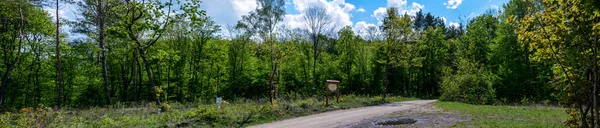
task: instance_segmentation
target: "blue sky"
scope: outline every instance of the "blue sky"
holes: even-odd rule
[[[458,25],[458,23],[464,22],[490,9],[499,9],[509,0],[286,0],[286,15],[280,25],[289,28],[303,28],[304,26],[302,17],[305,10],[311,6],[321,6],[326,8],[328,15],[330,15],[333,21],[332,23],[336,28],[340,28],[344,26],[352,26],[355,31],[359,34],[365,34],[360,32],[370,26],[378,26],[387,8],[392,7],[397,7],[401,13],[407,13],[412,15],[420,9],[425,13],[429,12],[436,16],[446,18],[446,25]],[[234,25],[244,15],[257,8],[256,0],[202,0],[201,9],[206,10],[208,16],[212,17],[215,22],[221,26]],[[60,16],[66,19],[74,20],[76,16],[74,9],[77,9],[72,5],[66,5],[59,10]],[[54,9],[46,7],[45,10],[54,13]],[[64,29],[68,31],[69,27],[66,25]],[[226,30],[224,27],[222,30]]]
[[[347,25],[352,26],[356,32],[369,26],[378,26],[381,19],[387,8],[392,7],[397,7],[403,13],[413,14],[420,9],[425,13],[429,12],[436,16],[443,17],[446,19],[446,25],[458,25],[458,23],[465,22],[469,19],[481,14],[490,9],[498,9],[509,0],[286,0],[286,15],[284,19],[280,24],[289,28],[303,28],[302,14],[309,6],[321,6],[326,8],[328,14],[332,17],[334,26],[340,28]],[[256,8],[256,0],[204,0],[201,8],[207,11],[208,15],[214,18],[215,21],[223,26],[235,24],[244,15]]]
[[[509,0],[462,0],[460,4],[454,9],[448,8],[443,4],[449,1],[447,0],[407,0],[407,4],[411,4],[414,2],[423,5],[422,12],[429,12],[437,16],[442,16],[446,18],[448,22],[452,22],[456,23],[460,22],[459,17],[475,16],[480,13],[492,8],[500,7]],[[387,7],[387,0],[346,0],[347,3],[354,4],[357,9],[364,8],[365,12],[361,12],[355,11],[351,12],[352,16],[350,20],[354,22],[365,21],[368,23],[377,23],[376,19],[372,17],[374,11],[380,7]],[[294,13],[294,11],[291,11],[289,7],[288,9],[287,9],[289,13]]]

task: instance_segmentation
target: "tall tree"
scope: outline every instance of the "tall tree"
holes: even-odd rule
[[[449,61],[447,57],[448,50],[448,46],[445,40],[445,36],[441,27],[434,28],[433,26],[429,26],[426,30],[422,32],[421,38],[422,39],[418,41],[420,56],[424,58],[423,62],[422,73],[424,77],[423,88],[424,93],[428,96],[437,96],[436,92],[438,86],[438,82],[442,76],[443,71],[446,67],[446,65]]]
[[[348,86],[353,84],[351,80],[352,78],[352,74],[353,66],[355,63],[358,41],[357,36],[355,36],[354,32],[350,26],[346,26],[341,29],[338,31],[339,38],[337,41],[336,50],[337,48],[339,56],[340,64],[341,68],[340,69],[345,72],[344,83],[342,84],[349,87],[353,90],[358,90],[359,87],[353,86]]]
[[[116,24],[123,29],[115,32],[127,35],[127,38],[134,43],[136,50],[143,62],[150,86],[154,91],[154,102],[161,107],[160,94],[162,90],[156,85],[154,77],[151,70],[151,64],[146,53],[147,49],[157,43],[160,38],[162,37],[165,30],[171,23],[171,12],[172,0],[168,2],[163,3],[158,0],[145,0],[141,1],[125,1],[118,6],[114,7],[112,11],[123,11],[126,13],[118,13],[116,14],[120,21]],[[162,10],[167,6],[167,11]],[[161,20],[155,20],[157,19],[163,19]]]
[[[262,38],[263,42],[268,45],[268,49],[270,53],[271,68],[271,72],[269,76],[270,94],[270,100],[272,104],[275,99],[275,81],[277,70],[276,58],[275,52],[279,49],[276,49],[274,36],[275,37],[274,31],[278,22],[282,21],[285,14],[285,0],[258,0],[257,3],[258,4],[257,8],[248,15],[244,16],[242,20],[239,23],[239,28],[254,29],[246,32],[250,32],[254,31],[258,32],[258,36]],[[253,35],[252,33],[249,34]]]
[[[410,58],[409,51],[410,44],[409,43],[412,39],[412,34],[413,30],[411,25],[412,25],[411,17],[406,14],[404,15],[398,15],[398,8],[389,8],[383,21],[381,28],[386,38],[385,43],[383,47],[385,51],[385,60],[378,62],[385,64],[385,75],[384,98],[386,98],[388,93],[390,84],[390,80],[392,76],[392,68],[400,66],[407,67],[411,64],[413,58]]]
[[[489,63],[487,67],[492,70],[501,78],[499,81],[500,83],[495,85],[495,89],[497,93],[497,98],[504,98],[511,102],[517,102],[524,98],[533,98],[533,100],[541,100],[550,97],[550,86],[547,82],[549,77],[543,77],[543,72],[550,72],[550,67],[543,63],[532,61],[529,57],[534,52],[530,52],[530,46],[525,42],[519,43],[519,40],[514,30],[517,29],[519,23],[517,21],[524,17],[528,13],[535,13],[533,12],[528,12],[527,8],[532,6],[525,1],[513,0],[502,6],[504,11],[498,16],[499,22],[495,33],[496,37],[492,40],[492,44],[490,46],[490,52],[488,55]],[[513,21],[511,22],[506,22],[511,16]],[[532,79],[535,75],[539,79]]]
[[[196,92],[200,92],[197,87],[192,85],[201,84],[201,72],[206,68],[202,64],[206,59],[205,55],[209,53],[204,50],[206,45],[209,40],[216,39],[216,33],[220,30],[220,26],[215,23],[211,18],[212,17],[207,16],[205,10],[199,10],[201,1],[199,0],[187,0],[185,5],[180,8],[185,12],[180,19],[189,19],[189,27],[183,28],[185,32],[186,31],[191,35],[190,40],[192,44],[191,48],[193,52],[189,58],[191,63],[192,75],[192,81],[188,83],[188,90],[190,94],[199,94]],[[190,36],[183,35],[179,35],[184,33],[173,33],[175,34],[179,34],[177,38],[178,40],[185,39]],[[192,96],[192,100],[196,100],[196,96]],[[179,21],[182,22],[188,22],[186,21]],[[181,61],[185,61],[183,58]]]
[[[57,66],[56,64],[57,72],[57,90],[58,94],[57,97],[57,105],[58,109],[60,109],[62,105],[62,96],[63,86],[62,88],[63,80],[61,64],[60,43],[60,30],[59,7],[60,0],[56,0],[55,17],[56,15],[56,54]]]
[[[106,105],[111,103],[108,73],[106,61],[106,53],[107,49],[105,47],[105,27],[106,23],[105,18],[106,10],[108,3],[106,0],[84,0],[86,1],[81,1],[76,4],[81,8],[81,12],[82,18],[78,20],[81,22],[75,22],[75,29],[72,31],[79,33],[86,34],[91,37],[97,37],[98,47],[101,49],[100,58],[102,70],[102,76],[104,84],[105,98]]]
[[[104,30],[105,24],[104,19],[103,0],[98,0],[96,9],[97,8],[96,12],[97,18],[97,22],[99,37],[99,46],[102,51],[101,52],[102,74],[104,81],[106,104],[110,104],[111,103],[110,98],[110,93],[107,67],[106,60],[106,51],[104,42],[105,36],[105,28]]]
[[[460,51],[462,56],[472,60],[478,63],[487,64],[487,54],[490,52],[489,45],[494,42],[491,41],[497,36],[495,32],[497,28],[498,19],[490,14],[485,14],[476,17],[470,21],[466,29],[467,33],[463,36],[462,40],[463,42],[459,46],[462,50]]]
[[[313,76],[312,87],[316,89],[317,88],[316,84],[317,78],[316,72],[316,68],[318,56],[318,52],[320,37],[319,37],[323,32],[329,28],[332,23],[332,19],[331,18],[324,7],[316,6],[312,6],[307,9],[303,18],[304,20],[305,25],[308,29],[309,35],[313,43]]]
[[[515,30],[518,35],[518,39],[531,47],[528,49],[533,50],[532,60],[540,61],[545,60],[556,67],[553,69],[554,77],[552,84],[558,91],[557,95],[559,99],[560,104],[571,107],[568,111],[571,117],[566,122],[567,126],[572,127],[600,127],[599,109],[597,105],[598,71],[597,52],[600,33],[600,1],[588,0],[546,0],[536,1],[526,1],[530,5],[527,9],[528,14],[519,20],[518,29]],[[508,21],[516,21],[516,17],[508,17]]]
[[[17,65],[20,59],[22,50],[23,38],[24,17],[23,12],[23,1],[19,0],[18,2],[14,1],[7,1],[0,4],[0,7],[5,8],[14,8],[16,3],[16,6],[19,11],[18,13],[11,13],[11,11],[8,11],[0,13],[0,17],[8,20],[3,20],[4,22],[0,27],[1,30],[3,30],[1,34],[2,43],[0,45],[3,51],[3,63],[5,67],[4,72],[2,76],[2,83],[0,86],[0,108],[3,105],[5,97],[4,98],[6,86],[8,86],[9,79],[12,72]],[[18,31],[14,31],[15,28]]]

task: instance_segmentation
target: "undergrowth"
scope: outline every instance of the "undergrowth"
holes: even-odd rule
[[[70,109],[56,110],[39,104],[37,107],[25,108],[15,112],[6,112],[0,115],[0,127],[186,127],[190,126],[197,127],[241,127],[294,117],[334,110],[376,105],[385,103],[409,100],[413,100],[416,98],[393,97],[389,97],[384,101],[380,96],[372,97],[348,95],[341,97],[337,103],[335,100],[330,100],[330,105],[326,106],[323,98],[280,98],[275,106],[264,100],[244,100],[240,99],[233,101],[225,101],[219,107],[215,104],[209,104],[189,103],[185,104],[175,103],[169,103],[169,111],[163,112],[158,112],[159,107],[151,103],[146,103],[135,105],[130,105],[118,104],[105,108],[98,107],[85,109]]]

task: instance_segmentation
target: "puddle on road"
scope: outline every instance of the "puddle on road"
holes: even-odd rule
[[[399,117],[397,118],[392,118],[376,121],[373,123],[376,125],[394,125],[411,124],[416,123],[417,121],[416,119],[403,117]]]

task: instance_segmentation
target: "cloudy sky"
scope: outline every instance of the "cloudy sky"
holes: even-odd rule
[[[397,7],[402,12],[413,14],[421,8],[425,13],[430,12],[436,16],[445,17],[447,25],[457,25],[457,23],[464,22],[468,19],[476,16],[490,9],[498,9],[509,0],[285,0],[286,4],[286,16],[281,24],[292,28],[299,27],[303,27],[302,20],[302,14],[309,6],[320,6],[325,7],[327,11],[334,21],[335,26],[343,27],[349,25],[356,29],[366,28],[368,26],[378,25],[387,8],[392,7]],[[216,22],[223,25],[230,24],[235,24],[244,15],[256,8],[256,0],[204,0],[203,4],[201,8],[207,11],[208,15],[214,18]]]
[[[388,7],[397,7],[402,13],[406,13],[413,15],[421,8],[425,13],[429,12],[436,16],[443,17],[446,21],[446,25],[456,25],[485,12],[490,9],[498,9],[509,0],[285,0],[286,4],[286,14],[284,20],[279,25],[284,25],[288,28],[292,28],[303,27],[302,14],[309,6],[320,6],[325,7],[327,12],[332,18],[336,27],[351,26],[357,31],[372,26],[378,26]],[[257,7],[256,0],[202,0],[201,9],[206,10],[207,14],[212,17],[216,22],[222,26],[233,25],[244,15],[253,10]],[[72,6],[67,5],[59,10],[61,17],[69,19],[74,19],[75,15]],[[53,13],[54,9],[49,8],[44,9]]]

